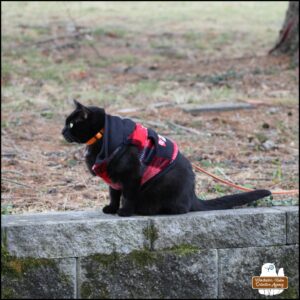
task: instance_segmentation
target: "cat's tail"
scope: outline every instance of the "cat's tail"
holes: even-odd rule
[[[202,200],[198,199],[195,195],[195,198],[191,208],[191,211],[197,211],[218,210],[229,209],[234,207],[243,205],[249,203],[250,203],[261,198],[271,195],[271,192],[267,190],[254,190],[254,191],[236,194],[225,196],[218,198],[210,200]]]

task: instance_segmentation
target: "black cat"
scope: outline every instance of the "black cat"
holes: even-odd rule
[[[193,211],[215,210],[226,209],[245,204],[270,195],[270,190],[260,190],[221,197],[216,199],[204,201],[198,199],[195,193],[195,177],[190,162],[179,152],[175,143],[159,135],[154,131],[134,122],[129,119],[124,119],[106,114],[104,109],[91,106],[87,107],[74,100],[76,108],[67,118],[62,134],[68,142],[87,143],[85,158],[87,166],[93,175],[98,175],[109,184],[110,204],[103,208],[104,213],[117,214],[121,216],[129,216],[133,214],[147,215],[166,214],[181,214]]]

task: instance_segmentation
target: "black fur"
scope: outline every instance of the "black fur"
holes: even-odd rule
[[[169,171],[140,187],[141,174],[137,148],[132,145],[126,145],[121,155],[113,159],[108,165],[108,173],[113,182],[117,182],[121,183],[123,187],[122,191],[115,190],[109,187],[110,200],[110,204],[103,208],[103,212],[113,214],[117,213],[121,216],[129,216],[133,214],[147,215],[168,214],[182,214],[191,211],[199,211],[227,209],[243,205],[272,194],[267,190],[259,190],[227,196],[211,200],[203,201],[197,198],[195,191],[195,176],[190,163],[180,152],[172,167]],[[66,119],[66,124],[62,132],[66,140],[70,142],[85,143],[105,126],[105,110],[95,107],[86,107],[75,101],[76,107],[75,111]],[[88,168],[93,175],[95,175],[92,169],[97,155],[101,149],[102,145],[102,140],[98,140],[95,144],[87,147],[85,157]],[[74,124],[70,129],[70,122]]]

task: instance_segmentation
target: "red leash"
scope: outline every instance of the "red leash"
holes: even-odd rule
[[[192,164],[195,169],[207,175],[224,184],[230,186],[239,190],[246,191],[254,191],[254,189],[243,187],[230,182],[226,180],[220,178],[215,175],[210,173],[202,168],[194,164]],[[272,191],[270,192],[274,195],[287,194],[299,194],[299,190],[297,189],[293,189],[295,190],[282,190]]]

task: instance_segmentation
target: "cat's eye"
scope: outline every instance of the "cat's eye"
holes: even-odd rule
[[[73,127],[73,123],[71,123],[73,122],[69,123],[69,127],[72,128]]]

